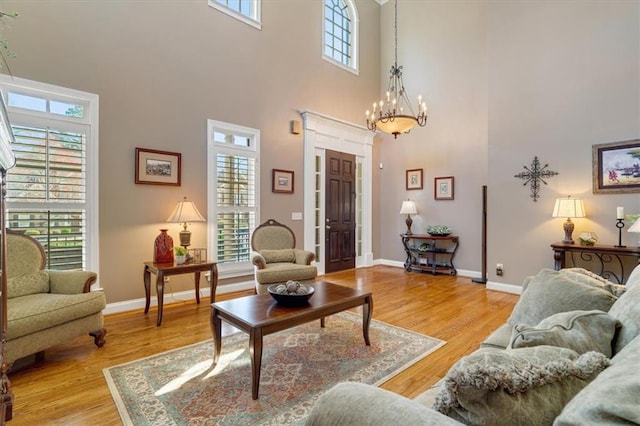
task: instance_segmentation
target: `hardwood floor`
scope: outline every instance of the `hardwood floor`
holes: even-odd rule
[[[89,336],[79,338],[47,351],[44,360],[33,363],[9,374],[15,398],[13,419],[8,425],[109,425],[121,423],[102,372],[103,368],[135,360],[171,349],[212,338],[209,323],[210,305],[206,297],[199,306],[193,301],[181,301],[169,304],[173,300],[167,295],[162,326],[156,327],[156,310],[153,306],[147,316],[141,310],[105,316],[105,326],[108,331],[105,347],[97,349]],[[400,268],[377,266],[325,275],[323,279],[339,284],[372,290],[374,303],[373,318],[391,324],[445,340],[445,346],[385,383],[381,387],[412,398],[428,388],[446,373],[450,366],[463,355],[476,349],[480,342],[507,319],[518,298],[516,295],[486,290],[484,285],[474,284],[468,278],[409,273]],[[218,296],[220,300],[252,294],[251,291]]]

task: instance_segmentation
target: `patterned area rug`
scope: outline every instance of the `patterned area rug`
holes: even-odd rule
[[[223,338],[220,364],[212,368],[213,341],[203,342],[106,369],[104,374],[124,425],[268,425],[301,424],[320,394],[341,381],[353,381],[379,385],[442,346],[446,342],[373,320],[370,327],[371,346],[366,346],[362,333],[362,316],[348,311],[327,317],[325,329],[316,321],[264,337],[259,399],[254,401],[251,397],[251,370],[248,349],[248,335],[240,331]]]

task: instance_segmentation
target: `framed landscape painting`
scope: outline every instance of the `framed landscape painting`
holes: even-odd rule
[[[277,193],[283,193],[292,194],[294,191],[294,172],[292,171],[276,169],[272,169],[272,192]]]
[[[181,186],[181,154],[179,153],[140,148],[135,148],[135,184],[142,184]]]
[[[593,161],[593,193],[633,193],[640,192],[640,140],[632,140],[628,141],[593,145],[592,153]]]

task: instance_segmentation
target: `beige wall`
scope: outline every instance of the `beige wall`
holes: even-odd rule
[[[300,119],[298,110],[311,110],[356,123],[360,122],[371,92],[377,92],[379,77],[379,5],[371,0],[357,1],[360,20],[360,74],[356,75],[332,65],[321,58],[322,3],[314,0],[264,1],[262,7],[263,29],[259,31],[208,7],[206,0],[153,2],[96,0],[83,2],[53,1],[39,2],[3,1],[2,9],[19,13],[6,34],[17,57],[10,64],[15,76],[95,93],[100,97],[100,280],[110,303],[143,297],[142,262],[152,258],[153,241],[178,200],[188,195],[206,215],[206,119],[213,119],[261,129],[261,218],[274,218],[291,226],[299,237],[298,246],[302,246],[303,222],[290,220],[292,211],[303,211],[302,180],[302,137],[289,134],[289,120]],[[182,187],[163,187],[134,184],[134,147],[152,148],[182,153]],[[271,172],[273,168],[294,170],[296,178],[294,195],[271,194]],[[206,229],[204,224],[193,224],[193,247],[206,247]],[[192,281],[182,277],[173,277],[167,291],[193,289]],[[171,223],[169,232],[176,239],[181,226]]]
[[[416,129],[395,141],[387,136],[379,151],[385,166],[380,175],[379,197],[382,201],[379,229],[382,250],[377,257],[404,261],[398,235],[406,226],[398,213],[402,199],[417,199],[420,215],[414,219],[414,231],[423,231],[426,224],[448,224],[461,236],[461,245],[455,260],[459,270],[480,271],[481,186],[488,185],[488,265],[490,282],[520,285],[524,277],[553,264],[550,244],[563,239],[562,220],[550,218],[555,198],[571,194],[585,198],[588,218],[576,220],[575,238],[582,231],[596,231],[602,244],[616,244],[615,206],[624,206],[628,213],[640,212],[639,194],[592,195],[591,155],[593,144],[634,139],[640,137],[640,1],[550,2],[546,1],[466,2],[399,2],[400,61],[405,67],[406,88],[415,96],[419,90],[428,98],[430,123],[423,129]],[[560,175],[547,180],[535,204],[530,197],[530,187],[513,177],[531,163],[535,155]],[[433,177],[455,175],[455,201],[433,201]],[[404,191],[404,170],[424,167],[426,180],[424,191]],[[392,39],[393,3],[382,6],[382,37]],[[388,72],[393,47],[387,42],[382,51],[382,73]],[[625,233],[622,244],[637,245],[637,236]],[[504,277],[495,276],[495,263],[504,263]]]

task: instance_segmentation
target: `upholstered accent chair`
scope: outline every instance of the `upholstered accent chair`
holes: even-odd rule
[[[38,240],[18,232],[7,230],[7,334],[6,357],[8,363],[35,353],[38,358],[42,358],[46,349],[85,334],[93,336],[95,345],[103,347],[106,332],[104,328],[102,311],[107,304],[103,291],[90,291],[90,286],[97,280],[95,272],[51,270],[45,269],[46,255]]]
[[[253,252],[252,261],[255,271],[256,294],[262,294],[267,293],[267,287],[273,284],[286,283],[289,279],[305,283],[313,283],[317,275],[317,268],[310,263],[315,259],[314,253],[296,248],[296,239],[293,230],[271,218],[254,230],[251,239],[251,244]]]

